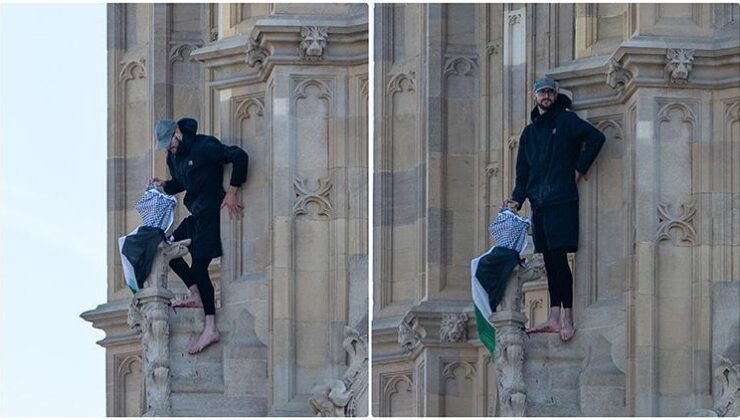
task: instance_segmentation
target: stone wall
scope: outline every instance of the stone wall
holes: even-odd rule
[[[740,363],[737,296],[740,279],[739,159],[740,141],[740,6],[725,4],[477,4],[388,4],[375,8],[375,216],[373,354],[373,412],[377,415],[479,416],[496,414],[495,370],[476,336],[469,287],[468,262],[491,246],[486,227],[497,206],[513,189],[518,140],[533,104],[529,93],[536,78],[547,75],[559,80],[561,88],[573,98],[575,111],[605,133],[608,141],[580,188],[581,250],[570,257],[574,273],[576,338],[565,345],[553,337],[533,336],[525,343],[525,378],[528,388],[527,410],[531,415],[684,415],[697,408],[712,408],[720,393],[712,375],[721,358]],[[525,285],[525,310],[532,323],[547,313],[546,283],[542,280]],[[442,339],[447,317],[464,318],[468,314],[466,337],[451,343]]]
[[[311,415],[308,401],[313,385],[325,379],[340,379],[348,368],[347,350],[343,346],[345,326],[357,329],[367,322],[367,218],[368,18],[366,5],[304,4],[114,4],[108,6],[109,133],[108,172],[108,301],[83,316],[106,331],[107,376],[108,416],[138,415],[142,408],[140,338],[126,326],[126,310],[131,297],[123,281],[116,239],[141,223],[134,207],[149,176],[168,178],[164,152],[153,152],[152,130],[158,118],[196,117],[200,131],[245,149],[250,157],[249,176],[239,193],[245,207],[243,220],[232,220],[222,213],[223,256],[210,265],[217,295],[217,320],[225,339],[201,356],[174,362],[173,375],[180,369],[184,376],[202,362],[208,364],[208,392],[222,393],[210,401],[222,405],[209,412],[207,405],[177,409],[178,401],[187,404],[188,386],[173,386],[173,412],[194,415]],[[185,345],[194,331],[176,319],[170,346]],[[238,400],[230,413],[228,405],[240,398],[263,411],[240,411]],[[177,293],[186,293],[181,281],[171,273],[169,287]],[[182,205],[178,205],[178,221],[188,214]],[[227,185],[230,167],[224,177]]]

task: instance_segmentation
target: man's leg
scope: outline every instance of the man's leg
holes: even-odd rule
[[[543,254],[548,282],[548,289],[550,296],[550,309],[548,319],[544,322],[532,328],[527,330],[527,333],[556,332],[560,332],[561,296],[561,291],[559,285],[557,268],[554,264],[553,259],[553,255],[551,251],[544,251]]]
[[[190,271],[197,286],[203,306],[205,314],[205,323],[204,328],[199,337],[188,349],[189,354],[199,353],[209,345],[220,340],[220,334],[217,328],[215,318],[215,303],[214,288],[208,273],[208,268],[211,258],[201,259],[193,258],[193,263]]]
[[[557,273],[558,288],[564,311],[564,316],[561,324],[560,333],[562,341],[567,341],[571,339],[575,332],[574,328],[572,311],[573,301],[573,282],[572,273],[567,261],[567,253],[563,248],[552,252],[552,262]]]
[[[203,307],[198,288],[192,274],[191,269],[187,264],[183,258],[176,258],[178,259],[171,260],[169,264],[170,268],[181,278],[190,292],[190,297],[179,300],[173,300],[171,304],[173,308],[180,307]]]

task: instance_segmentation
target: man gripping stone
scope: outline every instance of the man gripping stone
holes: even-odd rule
[[[190,345],[188,352],[194,354],[201,352],[209,345],[218,341],[220,336],[215,319],[215,309],[214,288],[208,273],[208,267],[212,259],[222,255],[220,232],[220,209],[227,207],[230,218],[243,216],[243,207],[237,196],[237,191],[246,179],[248,164],[248,154],[238,146],[227,146],[214,137],[197,133],[197,121],[191,118],[184,118],[177,121],[166,119],[160,120],[155,127],[155,149],[167,149],[167,165],[172,179],[166,181],[156,178],[149,179],[149,184],[160,187],[164,193],[172,195],[185,191],[184,203],[191,215],[185,218],[172,234],[174,241],[191,239],[190,252],[193,264],[189,267],[183,258],[172,260],[169,265],[188,287],[190,295],[187,299],[172,301],[172,307],[203,307],[205,314],[204,328],[197,340]],[[224,164],[233,163],[229,189],[225,192],[222,184],[224,171]]]
[[[596,128],[567,109],[572,102],[566,95],[559,94],[555,80],[545,77],[536,81],[533,93],[536,105],[531,112],[531,123],[526,126],[520,138],[516,166],[516,183],[510,199],[504,200],[504,205],[520,209],[525,199],[529,199],[532,208],[533,238],[536,252],[542,253],[546,269],[550,299],[550,309],[547,321],[528,330],[528,333],[552,332],[559,333],[562,341],[569,341],[575,333],[572,314],[573,296],[572,273],[567,261],[567,252],[577,252],[578,246],[579,214],[577,183],[586,173],[605,142],[605,136]],[[564,313],[561,321],[561,305]]]

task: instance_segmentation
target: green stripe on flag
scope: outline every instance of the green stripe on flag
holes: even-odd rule
[[[475,315],[477,328],[480,340],[488,350],[492,357],[494,357],[495,341],[496,343],[495,334],[495,329],[481,313],[477,306],[473,306],[475,307]]]

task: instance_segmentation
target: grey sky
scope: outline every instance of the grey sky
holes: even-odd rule
[[[106,5],[4,5],[0,6],[2,26],[1,81],[2,110],[0,124],[0,341],[0,416],[105,416],[105,371],[104,350],[94,343],[104,335],[80,318],[79,314],[105,301],[106,279]]]

